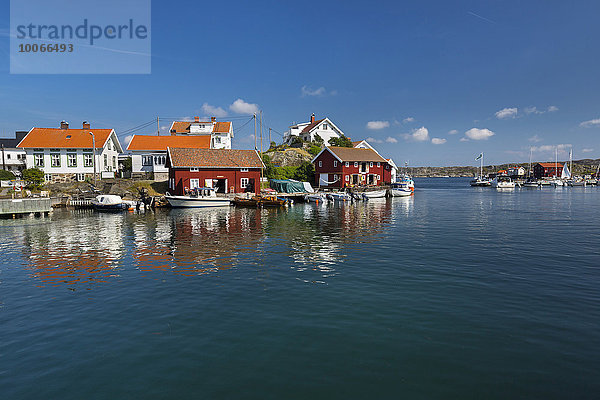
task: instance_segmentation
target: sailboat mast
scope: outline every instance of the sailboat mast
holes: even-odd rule
[[[484,154],[482,151],[481,155],[482,155],[480,163],[480,178],[483,179],[483,166]]]

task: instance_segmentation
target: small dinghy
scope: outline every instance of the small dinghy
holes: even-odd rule
[[[384,198],[386,194],[386,190],[379,190],[375,191],[371,191],[363,192],[362,194],[363,198],[368,199],[380,198]]]
[[[131,204],[123,200],[120,196],[114,195],[98,195],[92,202],[94,209],[98,211],[118,211],[127,210],[132,208]]]

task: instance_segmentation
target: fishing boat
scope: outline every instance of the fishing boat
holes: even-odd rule
[[[414,194],[414,181],[407,174],[399,180],[391,185],[390,190],[389,188],[389,193],[391,197],[405,197],[410,196]]]
[[[510,177],[503,175],[497,175],[492,182],[492,187],[499,189],[508,189],[515,188],[515,183]]]
[[[374,191],[371,191],[363,192],[362,195],[364,199],[384,198],[386,194],[386,190],[378,190]]]
[[[119,211],[128,210],[133,207],[130,202],[124,201],[120,196],[116,195],[99,195],[91,202],[95,210],[100,211]]]
[[[483,167],[484,153],[482,152],[476,159],[476,160],[480,160],[480,174],[472,180],[470,182],[470,186],[475,187],[488,187],[492,185],[492,183],[490,179],[486,177],[483,176]]]
[[[167,191],[165,197],[171,207],[178,208],[197,208],[210,207],[229,206],[231,202],[226,198],[217,196],[214,188],[202,187],[204,188],[196,188],[191,190],[188,195],[170,195]]]

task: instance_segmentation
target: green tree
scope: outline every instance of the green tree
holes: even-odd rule
[[[12,172],[4,170],[0,170],[0,180],[13,180],[15,179],[15,175]]]
[[[321,147],[319,146],[314,145],[310,147],[308,151],[309,153],[315,156],[319,154],[321,150]]]
[[[352,142],[347,137],[343,136],[342,136],[338,138],[337,137],[333,137],[328,141],[331,146],[340,147],[348,147],[352,148],[353,146]]]
[[[277,145],[276,142],[272,141],[270,142],[270,146],[268,150],[268,151],[272,151],[276,150]]]
[[[293,179],[300,181],[309,182],[313,182],[315,173],[314,165],[310,162],[304,161],[300,166],[296,168]]]
[[[304,140],[301,138],[297,136],[295,136],[292,140],[292,141],[290,146],[298,148],[298,147],[302,147],[304,143]]]
[[[27,183],[27,189],[40,189],[44,181],[44,172],[37,168],[31,168],[25,169],[22,173],[23,180]]]
[[[324,141],[320,135],[316,134],[315,133],[314,142],[320,146],[324,143]]]

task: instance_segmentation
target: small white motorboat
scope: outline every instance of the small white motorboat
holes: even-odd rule
[[[178,208],[196,208],[211,207],[228,206],[232,203],[229,199],[217,196],[214,188],[208,188],[198,188],[192,189],[188,195],[170,195],[167,191],[165,197],[171,207]]]
[[[510,189],[515,188],[516,184],[515,183],[510,177],[503,175],[497,175],[492,182],[492,187],[499,189]]]
[[[386,194],[386,190],[377,190],[375,191],[367,191],[362,193],[363,198],[367,199],[380,198],[384,198]]]
[[[414,194],[414,181],[406,174],[404,177],[391,185],[389,192],[391,197],[405,197],[410,196]]]
[[[312,193],[304,196],[304,200],[307,202],[322,203],[326,201],[326,198],[324,194],[320,193]]]
[[[347,201],[351,201],[352,199],[350,195],[344,192],[331,192],[333,193],[328,193],[326,196],[327,199],[333,201],[339,201],[343,202]]]
[[[95,210],[100,211],[119,211],[128,210],[132,207],[129,202],[123,200],[120,196],[116,195],[99,195],[91,202]]]
[[[521,186],[527,188],[538,188],[542,185],[537,180],[533,179],[529,179],[524,182],[523,182]]]

